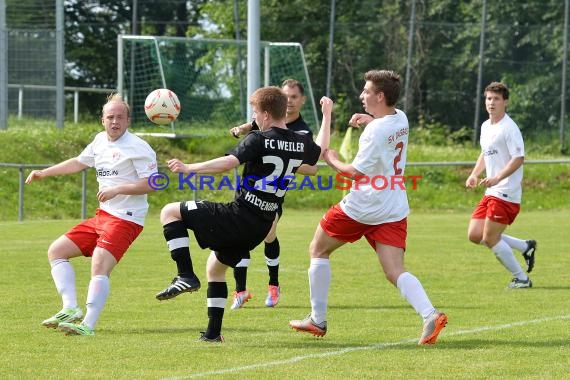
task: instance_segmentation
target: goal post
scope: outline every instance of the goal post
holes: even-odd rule
[[[247,70],[246,65],[247,41],[200,39],[173,37],[119,35],[117,57],[118,64],[117,89],[130,104],[133,124],[142,125],[147,121],[144,111],[144,102],[147,95],[156,88],[169,88],[177,94],[181,103],[182,111],[177,120],[170,128],[175,133],[178,129],[206,123],[227,127],[245,123],[248,97],[246,85]],[[303,83],[307,100],[302,110],[303,118],[314,131],[318,130],[319,122],[316,106],[302,46],[297,43],[283,43],[261,42],[260,57],[261,75],[260,82],[264,85],[280,86],[284,79],[293,78]]]

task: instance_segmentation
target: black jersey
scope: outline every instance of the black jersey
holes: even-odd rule
[[[308,134],[312,139],[313,135],[312,132],[310,128],[306,123],[302,117],[302,115],[299,115],[299,117],[293,121],[290,122],[286,124],[287,128],[293,131]],[[259,128],[256,123],[254,119],[252,122],[252,130],[259,130]]]
[[[262,132],[258,130],[252,131],[233,149],[228,153],[237,157],[240,162],[245,164],[236,194],[235,201],[247,207],[267,220],[273,220],[277,211],[281,206],[290,181],[294,179],[294,174],[302,164],[315,165],[320,155],[321,149],[308,134],[303,134],[286,129],[273,127],[266,131]]]

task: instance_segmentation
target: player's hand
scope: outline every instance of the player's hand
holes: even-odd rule
[[[323,96],[320,100],[321,109],[323,114],[331,115],[333,106],[334,105],[333,101],[329,98],[325,96]]]
[[[25,181],[26,184],[30,184],[34,181],[43,179],[45,176],[42,170],[32,170],[32,171],[28,176]]]
[[[182,162],[178,159],[172,159],[166,162],[170,170],[175,173],[182,172],[186,172],[187,165]]]
[[[233,137],[238,138],[239,138],[240,134],[240,130],[239,127],[234,127],[230,129],[230,133]]]
[[[496,177],[492,177],[488,178],[484,178],[479,181],[479,185],[483,186],[488,188],[494,186],[500,182],[500,179]]]
[[[475,188],[478,184],[478,180],[476,176],[474,175],[470,175],[467,179],[465,183],[465,186],[468,188]]]
[[[108,187],[102,189],[98,191],[97,196],[98,201],[100,202],[104,202],[113,199],[117,194],[118,196],[118,191],[113,187]]]
[[[356,128],[360,128],[361,126],[365,126],[373,120],[372,116],[368,114],[358,113],[354,113],[356,114],[353,114],[348,123],[351,126]]]
[[[247,133],[248,132],[253,128],[253,123],[249,122],[236,127],[231,128],[230,130],[230,134],[236,138]]]

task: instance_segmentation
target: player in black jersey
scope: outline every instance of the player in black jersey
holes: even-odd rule
[[[279,284],[279,267],[280,247],[279,240],[276,234],[277,224],[282,215],[283,211],[281,207],[278,210],[278,216],[264,240],[264,251],[266,263],[269,274],[268,289],[265,304],[268,307],[274,307],[279,302],[281,291]],[[301,82],[294,79],[287,79],[280,85],[287,97],[286,125],[288,129],[312,136],[311,130],[302,117],[300,111],[306,100],[304,88]],[[252,298],[252,294],[247,288],[246,284],[247,280],[247,271],[250,261],[250,253],[249,250],[239,263],[234,268],[234,277],[236,285],[233,297],[232,310],[240,308],[248,301]],[[255,120],[230,129],[230,133],[236,138],[246,134],[250,131],[259,129]]]
[[[172,298],[182,293],[195,291],[200,288],[200,283],[194,272],[190,255],[188,229],[192,229],[199,247],[212,249],[206,268],[208,282],[207,297],[209,324],[199,340],[217,342],[223,341],[221,334],[222,321],[228,292],[225,274],[228,267],[235,267],[245,254],[257,246],[267,235],[276,217],[277,211],[283,202],[288,185],[302,164],[314,166],[328,147],[330,139],[330,126],[333,102],[325,96],[320,101],[323,114],[323,123],[315,142],[311,137],[288,130],[285,124],[287,97],[279,87],[264,87],[255,91],[250,98],[254,118],[260,130],[251,132],[227,155],[200,163],[186,164],[177,159],[168,160],[169,169],[174,172],[205,174],[221,173],[232,169],[241,164],[245,164],[235,199],[228,203],[217,203],[206,201],[186,201],[171,203],[162,208],[160,216],[165,238],[173,259],[177,263],[178,273],[171,285],[157,295],[159,300]]]

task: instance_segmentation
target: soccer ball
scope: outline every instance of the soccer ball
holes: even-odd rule
[[[146,114],[150,121],[156,124],[161,125],[168,124],[176,120],[180,112],[181,108],[179,100],[176,94],[172,91],[168,89],[156,89],[147,96],[145,101],[144,108]]]

